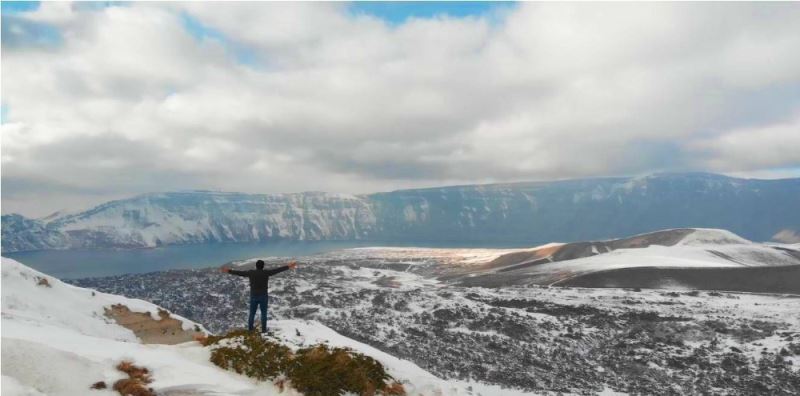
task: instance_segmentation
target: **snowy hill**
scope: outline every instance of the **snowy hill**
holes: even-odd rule
[[[674,273],[696,269],[760,269],[766,274],[774,267],[785,267],[800,268],[800,251],[784,246],[767,245],[751,242],[729,231],[716,229],[672,229],[643,234],[627,238],[603,241],[550,244],[528,250],[521,250],[501,255],[490,261],[455,272],[447,278],[452,281],[463,282],[470,285],[514,285],[529,284],[552,285],[608,286],[573,282],[586,275],[617,270],[618,278],[625,278],[625,270],[641,268],[674,269]],[[650,287],[663,280],[663,287],[669,287],[668,280],[656,278],[646,285],[629,284],[634,280],[625,281],[625,287]],[[699,289],[715,289],[698,285]],[[738,290],[732,285],[727,290]],[[751,276],[757,272],[749,271]]]
[[[663,174],[632,178],[607,178],[545,182],[463,186],[407,190],[365,195],[354,195],[313,192],[290,194],[249,194],[200,191],[148,194],[128,199],[109,202],[80,213],[59,213],[39,219],[29,219],[19,215],[5,215],[2,219],[2,247],[5,252],[47,249],[147,247],[185,243],[266,241],[278,239],[301,240],[346,240],[541,243],[556,240],[564,242],[621,237],[659,229],[690,227],[724,228],[753,240],[766,241],[774,237],[783,241],[800,233],[800,179],[768,180],[739,179],[710,174],[691,173],[687,174]]]
[[[9,259],[2,258],[2,369],[3,395],[80,395],[85,394],[112,395],[117,393],[106,390],[88,390],[98,380],[111,384],[125,376],[114,368],[120,361],[127,360],[149,369],[154,380],[150,385],[158,394],[169,395],[248,395],[297,394],[290,390],[282,391],[270,382],[261,382],[221,369],[209,362],[210,351],[196,342],[172,338],[167,340],[148,330],[153,324],[174,323],[172,327],[158,327],[159,331],[190,335],[206,333],[202,326],[147,302],[99,292],[66,284]],[[410,362],[393,357],[374,348],[342,336],[318,322],[299,320],[273,321],[278,338],[293,348],[324,342],[332,346],[348,347],[377,359],[386,366],[392,376],[404,382],[410,395],[421,394],[468,395],[473,393],[458,385],[448,384]],[[131,314],[124,317],[113,316],[109,311],[123,305]],[[145,320],[132,321],[137,315],[145,315]],[[166,345],[160,341],[168,341],[175,345]]]

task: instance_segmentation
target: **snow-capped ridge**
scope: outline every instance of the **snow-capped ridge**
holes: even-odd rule
[[[683,245],[693,246],[700,245],[732,245],[739,244],[746,245],[754,243],[738,235],[730,231],[722,229],[698,228],[692,228],[693,232],[684,237],[678,244]]]
[[[197,191],[143,194],[132,198],[111,201],[82,212],[61,214],[37,220],[16,216],[3,216],[2,248],[5,252],[54,249],[101,248],[137,248],[167,245],[218,242],[259,242],[279,240],[332,240],[502,242],[581,240],[638,233],[652,229],[688,226],[711,226],[729,229],[749,239],[764,242],[785,228],[800,229],[799,219],[790,213],[800,213],[800,179],[769,180],[741,179],[718,175],[689,173],[660,175],[632,178],[604,178],[427,188],[357,195],[319,192],[267,194]],[[759,218],[758,222],[742,224],[740,218]],[[789,216],[768,208],[783,207]]]

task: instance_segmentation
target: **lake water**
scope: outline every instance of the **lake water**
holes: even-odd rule
[[[141,273],[173,269],[204,268],[221,265],[232,261],[256,257],[300,257],[342,249],[371,246],[466,247],[514,247],[467,244],[395,243],[387,243],[359,241],[283,241],[266,243],[212,244],[205,244],[170,246],[150,249],[106,250],[37,251],[31,252],[3,253],[3,256],[11,258],[44,273],[62,279],[71,279],[117,275],[129,273]]]

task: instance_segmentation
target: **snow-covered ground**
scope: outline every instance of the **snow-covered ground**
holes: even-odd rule
[[[375,263],[407,264],[413,272],[424,271],[427,265],[430,274],[447,274],[451,278],[460,274],[472,276],[495,273],[532,275],[543,274],[553,274],[556,281],[589,273],[628,268],[725,268],[800,265],[800,244],[766,244],[754,243],[726,230],[697,228],[668,230],[634,236],[620,240],[573,243],[553,243],[525,249],[474,249],[391,247],[374,247],[350,249],[323,254],[320,258],[332,260],[371,261]],[[644,246],[609,249],[615,242],[638,239],[645,240],[671,233],[687,234],[667,245],[657,242]],[[571,253],[576,257],[559,257],[559,252],[580,244],[587,245],[584,252]],[[491,265],[495,259],[519,254],[520,260],[508,259],[501,265]],[[238,265],[254,261],[250,259],[233,263]],[[788,250],[796,251],[793,256]],[[529,257],[522,253],[530,253]]]
[[[621,249],[589,257],[572,260],[542,264],[527,272],[543,274],[556,273],[567,274],[571,277],[593,272],[627,268],[651,267],[656,268],[727,268],[757,266],[790,265],[794,262],[800,265],[800,260],[793,259],[768,247],[749,244],[751,245],[729,245],[725,246],[703,245],[660,246],[656,245],[638,249]],[[722,257],[710,251],[718,252],[729,258]]]
[[[767,393],[791,395],[800,388],[800,297],[795,295],[736,293],[722,291],[552,287],[538,285],[482,287],[466,287],[453,276],[461,271],[493,271],[486,263],[498,257],[488,251],[472,254],[459,249],[370,248],[345,250],[303,258],[297,271],[283,273],[270,280],[270,311],[280,328],[317,320],[343,337],[413,364],[437,377],[487,395],[510,395],[527,392],[550,394],[589,394],[623,392],[634,394],[659,394],[665,388],[668,394],[758,394],[760,389],[769,389]],[[219,332],[242,325],[247,313],[247,281],[209,269],[119,276],[78,281],[82,285],[157,302],[198,320]],[[286,343],[311,342],[294,336],[294,330],[282,331]],[[284,264],[282,259],[267,259],[269,268]],[[745,247],[749,244],[734,241],[721,247]],[[631,252],[649,251],[649,248],[629,248]],[[460,263],[481,256],[482,262]],[[308,338],[306,329],[292,327]],[[678,244],[670,248],[681,250],[686,246]],[[704,237],[703,247],[713,242]]]
[[[624,392],[649,395],[667,387],[674,394],[714,393],[753,394],[764,388],[770,394],[796,394],[800,387],[800,297],[793,295],[733,293],[726,292],[542,287],[536,284],[465,287],[462,280],[498,274],[514,281],[537,271],[563,277],[618,268],[655,267],[686,268],[780,268],[795,258],[794,245],[766,245],[749,242],[725,231],[684,229],[622,240],[550,245],[520,250],[399,248],[360,248],[322,254],[301,260],[301,269],[276,276],[271,283],[270,324],[279,340],[293,348],[321,342],[353,349],[379,360],[411,395],[514,395],[542,393],[578,394]],[[220,332],[242,326],[247,296],[245,279],[227,276],[214,269],[136,274],[75,282],[115,294],[106,294],[66,284],[11,260],[2,259],[2,325],[4,394],[85,394],[89,385],[100,380],[111,384],[123,375],[113,368],[123,359],[153,370],[153,387],[163,395],[180,393],[249,395],[278,394],[278,388],[220,369],[209,362],[210,351],[195,342],[172,345],[142,344],[135,334],[106,317],[106,307],[120,303],[157,321],[163,314],[150,300]],[[173,314],[184,330],[205,330],[186,318]],[[521,260],[541,260],[545,260],[516,270]],[[268,267],[283,265],[281,258],[268,258]]]
[[[643,248],[630,248],[620,249],[588,257],[554,263],[544,264],[536,268],[540,272],[568,271],[575,274],[591,271],[599,271],[623,268],[650,267],[667,268],[671,267],[684,268],[732,267],[749,266],[767,266],[800,264],[800,260],[766,245],[754,243],[726,230],[714,229],[696,229],[672,246],[651,245]]]
[[[800,265],[800,250],[794,245],[782,245],[754,243],[726,230],[697,228],[665,230],[614,240],[570,243],[566,244],[550,244],[526,250],[517,250],[492,256],[489,252],[482,252],[483,261],[472,261],[472,266],[452,265],[448,272],[451,280],[465,276],[470,277],[483,276],[484,284],[493,286],[531,284],[554,285],[593,273],[626,269],[647,268],[671,269],[750,268],[769,268]],[[480,281],[470,280],[470,285],[481,285]],[[452,255],[457,258],[468,254]]]
[[[361,352],[374,358],[386,366],[390,375],[400,380],[408,395],[464,395],[468,394],[483,395],[532,395],[533,393],[475,382],[457,381],[445,381],[424,370],[414,363],[393,356],[368,345],[345,337],[316,321],[298,320],[281,320],[273,322],[277,338],[294,349],[322,343],[337,347],[345,347]],[[472,386],[472,391],[467,390]]]
[[[129,360],[152,371],[154,381],[151,386],[158,391],[167,392],[178,389],[191,389],[213,394],[267,394],[279,392],[272,384],[259,384],[244,377],[220,369],[209,362],[209,352],[195,342],[178,345],[144,345],[132,331],[115,323],[105,315],[104,309],[115,304],[123,304],[135,312],[149,312],[157,321],[159,306],[143,301],[94,291],[69,285],[31,269],[15,261],[2,258],[2,355],[3,395],[78,395],[89,394],[91,384],[101,381],[111,384],[125,375],[114,368],[121,360]],[[184,328],[191,329],[198,324],[172,314],[176,318],[184,322]],[[92,394],[117,394],[108,390],[95,390]]]
[[[143,344],[131,330],[117,324],[105,315],[105,308],[121,303],[134,312],[149,312],[154,320],[158,320],[160,307],[144,301],[95,291],[70,285],[31,269],[13,260],[2,258],[2,391],[3,396],[26,395],[116,395],[110,390],[89,390],[90,385],[101,380],[111,385],[125,375],[114,368],[120,361],[127,360],[151,370],[154,381],[151,385],[158,394],[244,395],[296,394],[290,390],[281,391],[271,383],[258,381],[221,369],[209,362],[210,350],[193,341],[175,345]],[[279,339],[291,346],[296,347],[323,342],[333,346],[348,347],[373,357],[386,366],[390,374],[403,383],[409,395],[464,395],[481,394],[467,390],[468,385],[449,383],[438,378],[411,362],[391,356],[372,347],[345,337],[316,321],[298,320],[271,321]],[[172,313],[174,318],[182,321],[184,329],[194,329],[196,325],[203,331],[202,326]]]

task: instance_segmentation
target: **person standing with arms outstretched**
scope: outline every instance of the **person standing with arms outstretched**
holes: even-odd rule
[[[245,271],[233,270],[223,266],[219,271],[235,275],[249,278],[250,292],[250,307],[248,321],[248,331],[254,331],[254,322],[256,311],[260,306],[261,322],[261,333],[267,332],[267,316],[268,294],[268,283],[269,277],[284,271],[297,268],[297,262],[293,260],[286,266],[268,270],[264,270],[264,260],[258,260],[256,264],[256,269]]]

